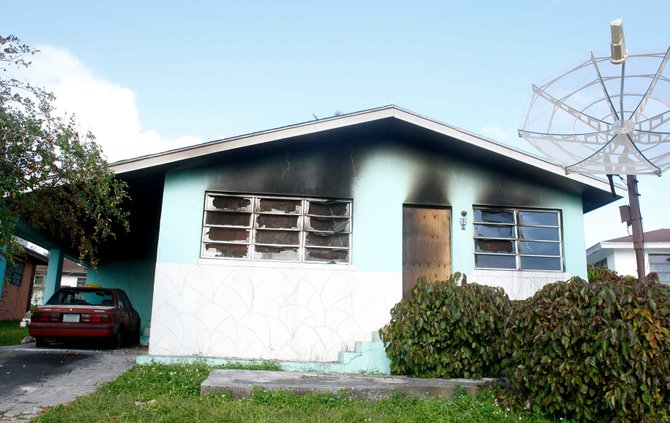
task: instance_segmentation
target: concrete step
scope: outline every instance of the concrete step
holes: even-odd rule
[[[390,374],[390,361],[386,355],[384,344],[380,338],[377,331],[371,332],[371,341],[355,341],[353,351],[342,351],[338,353],[338,359],[339,367],[343,370],[336,370],[348,373],[361,373]]]
[[[494,379],[433,379],[413,378],[401,376],[383,376],[330,373],[260,371],[215,369],[211,371],[209,376],[201,385],[201,395],[220,394],[227,394],[237,399],[248,396],[255,387],[266,390],[283,390],[301,395],[315,392],[335,394],[344,391],[356,398],[368,400],[378,400],[396,393],[403,393],[408,395],[426,398],[433,397],[451,397],[458,386],[463,387],[468,394],[474,394],[480,386]]]

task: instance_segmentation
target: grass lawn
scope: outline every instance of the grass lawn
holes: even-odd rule
[[[28,329],[26,328],[19,327],[20,320],[13,320],[9,321],[0,321],[0,346],[16,345],[20,344],[20,342],[24,337],[28,336]]]
[[[492,390],[486,390],[473,397],[458,393],[452,400],[437,399],[425,400],[396,396],[377,402],[368,402],[349,398],[344,392],[338,395],[314,394],[299,396],[284,392],[255,391],[250,397],[236,401],[225,395],[199,396],[200,383],[208,376],[209,368],[204,365],[164,365],[154,364],[135,366],[116,380],[104,385],[95,392],[68,405],[55,407],[35,420],[41,422],[165,421],[174,422],[198,421],[261,422],[441,422],[544,422],[549,420],[523,412],[503,410],[495,404]],[[260,367],[267,370],[275,370],[275,364],[269,363]]]

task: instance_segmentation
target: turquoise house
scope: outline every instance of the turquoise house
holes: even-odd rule
[[[393,106],[388,106],[210,142],[115,163],[112,168],[128,183],[131,196],[131,232],[101,250],[101,266],[88,277],[95,283],[124,288],[140,311],[150,357],[214,357],[328,363],[342,356],[342,351],[353,352],[390,318],[389,311],[405,295],[409,294],[419,275],[441,280],[457,270],[468,275],[469,280],[503,288],[511,298],[526,298],[548,282],[586,275],[583,214],[612,201],[608,183],[578,174],[566,175],[559,166],[516,149]]]

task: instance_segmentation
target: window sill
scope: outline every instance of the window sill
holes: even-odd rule
[[[485,271],[483,272],[491,271],[500,272],[498,271],[505,272],[530,273],[554,273],[558,274],[565,273],[565,270],[553,270],[531,269],[519,269],[497,268],[479,268],[477,267],[472,270],[479,271]]]
[[[202,265],[222,266],[243,267],[268,268],[297,269],[304,270],[329,270],[352,271],[356,271],[357,267],[351,264],[339,264],[317,263],[294,262],[272,261],[224,259],[208,258],[198,258],[195,264]]]

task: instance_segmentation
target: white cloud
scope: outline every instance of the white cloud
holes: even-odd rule
[[[169,140],[163,139],[156,130],[142,128],[139,114],[132,89],[114,83],[97,76],[77,58],[65,49],[49,46],[39,46],[40,52],[31,58],[32,64],[25,72],[24,77],[33,84],[45,87],[56,95],[56,106],[60,111],[75,114],[83,132],[89,130],[95,135],[109,161],[125,159],[198,143],[202,141],[198,136],[189,135]]]

